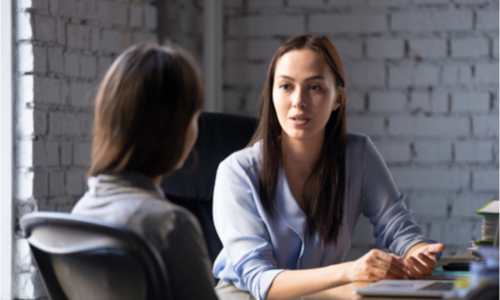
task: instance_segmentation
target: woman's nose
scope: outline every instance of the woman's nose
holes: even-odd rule
[[[293,94],[292,99],[292,106],[295,108],[304,108],[306,105],[306,101],[307,95],[305,95],[305,91],[302,90],[304,89],[298,88],[297,88]]]

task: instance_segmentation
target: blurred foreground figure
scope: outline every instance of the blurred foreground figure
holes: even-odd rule
[[[174,299],[217,299],[213,289],[214,281],[210,268],[210,262],[200,226],[194,216],[186,210],[169,202],[165,197],[159,185],[163,176],[181,168],[198,136],[198,119],[204,100],[203,84],[197,66],[189,54],[178,47],[147,44],[131,47],[118,57],[107,72],[101,84],[96,98],[92,158],[88,181],[89,190],[75,206],[73,214],[93,217],[128,227],[152,243],[161,254],[168,272]]]

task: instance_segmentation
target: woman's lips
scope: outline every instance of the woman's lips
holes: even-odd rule
[[[310,120],[311,119],[304,116],[294,116],[290,118],[290,120],[294,126],[303,126],[307,124]]]

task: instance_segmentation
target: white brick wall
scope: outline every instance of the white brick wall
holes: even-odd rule
[[[369,133],[385,159],[401,191],[407,195],[407,203],[429,237],[447,243],[447,254],[461,251],[480,235],[480,219],[471,212],[498,195],[498,0],[471,1],[445,0],[321,0],[307,1],[285,0],[261,1],[224,0],[224,108],[226,112],[256,116],[258,112],[258,100],[271,56],[279,45],[295,35],[307,32],[327,35],[334,41],[344,62],[348,94],[348,130]],[[174,2],[141,0],[128,1],[102,0],[19,0],[16,10],[18,67],[17,134],[16,204],[18,217],[33,210],[69,211],[86,188],[85,173],[90,157],[90,134],[94,93],[98,83],[116,55],[130,44],[144,41],[169,39],[190,50],[202,66],[202,0],[191,0]],[[21,259],[16,270],[17,297],[27,299],[42,297],[43,293],[30,261]],[[348,258],[355,259],[373,246],[371,224],[361,217]],[[26,250],[20,239],[15,249],[19,258],[26,257]]]
[[[279,35],[295,35],[303,33],[304,29],[304,16],[284,15],[271,16],[269,15],[260,15],[256,16],[250,16],[246,17],[230,18],[228,22],[228,36],[237,36],[245,32],[251,32],[252,36],[259,37],[269,37]]]
[[[309,26],[309,30],[316,33],[325,34],[339,34],[343,33],[348,34],[376,33],[386,31],[388,28],[388,20],[386,14],[379,14],[374,12],[373,13],[333,14],[318,14],[310,16]],[[349,27],[344,25],[349,24]]]
[[[358,63],[354,64],[351,68],[345,70],[346,76],[346,81],[350,82],[353,87],[365,87],[380,88],[385,85],[385,78],[386,70],[383,63],[378,63],[368,62],[364,64]]]
[[[391,14],[391,29],[398,32],[402,32],[419,33],[437,31],[448,31],[469,30],[473,30],[473,10],[460,10],[452,8],[451,2],[447,1],[450,8],[445,11],[438,9],[429,11],[423,9],[417,13],[413,12],[395,12]]]
[[[374,92],[370,93],[369,98],[369,111],[374,113],[381,112],[402,112],[406,110],[407,102],[407,97],[406,93],[396,91],[394,92]]]
[[[468,112],[477,113],[488,113],[490,109],[490,94],[487,92],[459,92],[457,93],[452,93],[452,112],[459,112],[464,113]]]
[[[398,59],[403,58],[404,54],[404,39],[388,39],[376,38],[372,38],[367,40],[366,44],[367,50],[367,58],[382,58]]]
[[[452,146],[451,142],[443,141],[428,141],[424,140],[413,143],[414,162],[435,163],[447,163],[452,162]]]
[[[16,53],[18,57],[17,72],[19,76],[17,81],[16,130],[17,149],[16,176],[16,219],[34,210],[69,211],[86,190],[85,174],[90,162],[91,135],[94,96],[98,83],[114,58],[137,39],[144,41],[156,41],[157,11],[150,0],[121,1],[107,0],[88,1],[84,0],[19,0],[16,7],[17,39]],[[16,299],[34,299],[43,297],[44,292],[23,240],[19,239],[14,250],[17,258],[14,280]],[[15,236],[22,237],[18,231]]]
[[[424,39],[413,39],[409,41],[410,53],[411,56],[418,56],[421,58],[442,58],[446,57],[447,51],[447,44],[446,40],[442,39],[430,38]]]
[[[144,7],[142,26],[146,28],[153,28],[158,23],[158,37],[161,42],[168,40],[176,43],[180,45],[185,49],[192,53],[200,66],[203,66],[202,56],[203,50],[202,46],[203,36],[203,0],[189,0],[175,1],[161,0],[156,2],[158,6],[158,14],[154,13],[155,7]],[[228,2],[224,1],[224,7],[228,9],[236,9],[242,6],[242,0],[233,0]],[[135,42],[141,41],[144,35],[133,38]]]
[[[476,58],[485,57],[489,55],[489,39],[485,38],[457,38],[451,40],[451,56],[455,58]]]
[[[407,195],[407,202],[428,236],[448,244],[445,255],[464,250],[474,238],[479,238],[481,218],[474,215],[474,211],[485,203],[498,197],[498,0],[467,1],[445,0],[375,0],[271,1],[264,3],[225,0],[224,55],[224,106],[226,112],[257,116],[257,99],[265,79],[266,67],[278,45],[303,32],[326,35],[332,39],[343,59],[347,82],[348,130],[366,133],[372,138],[386,161],[401,192]],[[373,246],[371,225],[362,217],[354,237],[349,259],[358,257]]]

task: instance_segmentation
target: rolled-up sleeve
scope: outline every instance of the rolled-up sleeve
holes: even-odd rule
[[[214,189],[213,208],[214,224],[223,245],[223,250],[214,264],[214,275],[222,280],[231,280],[235,286],[244,291],[248,291],[258,300],[265,299],[269,288],[276,275],[283,270],[278,269],[270,239],[269,233],[263,218],[265,214],[258,196],[258,184],[248,176],[247,171],[236,160],[229,158],[222,162],[218,169]]]
[[[374,226],[374,233],[377,247],[386,247],[392,252],[402,257],[410,247],[421,242],[426,242],[433,243],[436,242],[425,238],[421,228],[415,222],[411,212],[404,203],[405,197],[399,192],[386,164],[370,138],[366,137],[363,144],[362,170],[363,170],[361,201],[363,214],[367,217]]]

